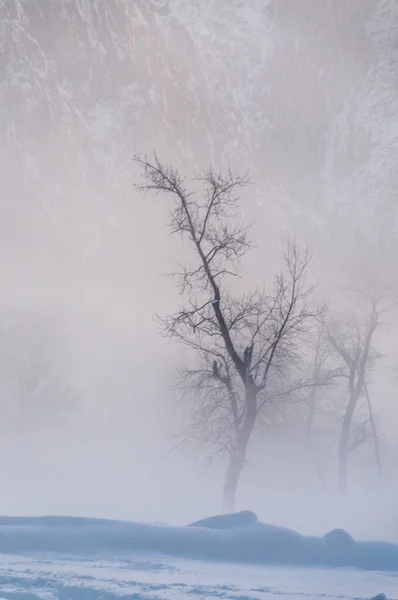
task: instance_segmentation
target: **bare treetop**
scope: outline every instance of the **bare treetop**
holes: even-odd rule
[[[202,201],[197,200],[195,192],[186,189],[186,178],[182,177],[176,168],[162,165],[155,153],[153,164],[147,158],[143,159],[137,156],[133,160],[142,167],[146,183],[136,186],[138,190],[146,192],[153,191],[157,193],[164,192],[175,195],[177,201],[170,213],[169,225],[172,233],[186,234],[202,253],[208,265],[212,267],[213,278],[229,273],[235,274],[237,262],[251,245],[248,236],[248,228],[242,225],[239,215],[240,202],[235,190],[247,186],[250,182],[248,175],[234,175],[230,170],[225,174],[215,172],[211,167],[193,179],[201,184],[203,189]],[[204,264],[201,264],[195,273],[185,273],[186,277],[182,277],[181,282],[182,289],[187,285],[200,282],[207,288],[210,283],[204,271]],[[231,268],[228,272],[225,262]]]

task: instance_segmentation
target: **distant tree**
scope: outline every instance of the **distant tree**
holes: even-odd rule
[[[66,409],[70,409],[76,400],[74,391],[68,377],[62,336],[58,330],[58,323],[47,315],[32,313],[21,314],[16,311],[1,315],[0,338],[0,366],[1,378],[0,391],[3,416],[23,430],[47,421]]]
[[[176,168],[162,164],[156,155],[153,160],[136,156],[134,160],[142,170],[144,183],[136,187],[142,191],[168,194],[173,202],[170,217],[170,231],[181,235],[193,251],[193,265],[181,267],[174,275],[185,303],[176,313],[160,319],[164,335],[177,339],[196,353],[195,367],[181,369],[179,385],[184,397],[192,400],[190,425],[183,441],[194,447],[197,453],[205,452],[210,461],[217,456],[223,457],[227,462],[223,493],[224,510],[233,510],[239,479],[247,459],[247,451],[257,420],[267,403],[311,385],[305,378],[289,379],[283,386],[284,373],[300,361],[302,341],[320,311],[309,303],[314,288],[306,282],[310,258],[307,252],[300,252],[296,244],[288,244],[284,256],[283,268],[275,277],[272,291],[261,289],[240,295],[231,293],[228,280],[238,274],[240,260],[251,246],[247,230],[240,221],[238,190],[248,185],[248,177],[227,173],[216,173],[211,167],[194,180],[203,187],[200,196],[186,186],[186,180]]]
[[[362,317],[355,313],[330,318],[325,324],[327,338],[336,356],[341,360],[342,374],[346,382],[347,398],[340,432],[338,454],[338,490],[343,493],[347,490],[347,480],[348,460],[350,452],[364,441],[363,436],[369,436],[368,424],[371,428],[370,433],[374,437],[376,457],[379,469],[381,469],[380,455],[373,413],[369,395],[367,391],[367,384],[374,362],[379,356],[373,346],[374,335],[380,323],[380,316],[392,308],[386,301],[386,294],[377,295],[374,291],[361,296],[368,313],[366,317]],[[369,412],[367,419],[353,420],[360,399],[365,397]]]
[[[317,411],[321,411],[325,397],[338,381],[341,374],[341,370],[333,359],[333,352],[328,341],[322,322],[320,321],[317,326],[312,337],[309,341],[309,356],[306,363],[306,366],[314,384],[306,391],[307,417],[304,429],[304,437],[309,444],[311,443]]]

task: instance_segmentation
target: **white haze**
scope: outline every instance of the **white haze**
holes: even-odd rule
[[[245,282],[251,285],[270,278],[277,269],[281,241],[289,235],[311,246],[321,296],[339,304],[342,289],[371,277],[392,283],[396,277],[398,203],[396,199],[398,144],[397,52],[392,35],[398,24],[396,5],[386,0],[286,0],[122,1],[113,2],[0,0],[0,245],[2,258],[1,341],[0,514],[69,514],[183,523],[221,510],[222,466],[206,471],[188,455],[170,452],[182,422],[172,387],[176,367],[186,360],[187,351],[159,337],[153,318],[155,312],[168,313],[179,302],[172,282],[163,275],[173,270],[185,247],[167,232],[167,206],[164,198],[143,198],[132,190],[137,174],[128,158],[136,151],[157,151],[162,159],[175,161],[190,175],[210,160],[216,165],[250,170],[257,185],[244,193],[244,217],[254,222],[253,237],[258,245],[244,264]],[[337,498],[334,489],[334,465],[320,465],[328,472],[328,484],[320,484],[305,453],[300,454],[288,432],[252,449],[238,496],[238,508],[253,508],[263,520],[318,534],[341,525],[359,536],[398,539],[397,474],[393,466],[398,454],[398,412],[396,396],[398,357],[395,341],[372,384],[376,409],[382,411],[387,482],[380,491],[367,471],[353,469],[348,498]],[[49,403],[26,411],[21,382],[38,375],[32,365],[41,351],[57,385],[41,396]],[[46,386],[51,375],[44,373],[37,385]]]

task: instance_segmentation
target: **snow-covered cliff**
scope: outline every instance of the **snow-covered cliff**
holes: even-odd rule
[[[397,48],[398,5],[391,0],[301,0],[195,0],[0,0],[0,183],[2,191],[0,239],[15,262],[29,259],[45,265],[50,248],[62,258],[62,240],[69,249],[65,269],[82,269],[100,259],[102,243],[118,218],[119,200],[131,189],[129,156],[135,151],[157,149],[161,154],[198,167],[210,161],[250,168],[259,184],[258,192],[285,220],[304,225],[333,241],[334,234],[365,237],[372,244],[391,245],[398,221],[397,172],[398,143]]]

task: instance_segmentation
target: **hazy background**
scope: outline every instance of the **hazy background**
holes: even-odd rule
[[[188,455],[168,454],[180,422],[172,388],[175,369],[184,359],[184,350],[158,337],[152,314],[172,310],[177,299],[172,282],[163,275],[173,269],[184,248],[169,236],[166,226],[167,206],[163,199],[142,198],[132,190],[137,174],[129,158],[135,151],[157,151],[161,157],[175,161],[188,174],[209,163],[251,171],[256,185],[244,193],[245,219],[255,222],[252,234],[259,246],[245,263],[246,282],[262,282],[276,270],[281,241],[289,234],[311,246],[321,295],[336,304],[343,288],[368,276],[392,282],[396,279],[398,207],[398,52],[395,36],[398,24],[398,6],[388,0],[201,0],[114,0],[107,2],[80,0],[0,0],[0,212],[1,287],[0,306],[0,472],[2,483],[0,513],[7,514],[63,513],[184,523],[220,509],[222,472],[218,466],[205,473]],[[354,476],[349,498],[336,498],[332,483],[320,485],[306,456],[298,457],[289,431],[263,442],[244,473],[238,507],[255,509],[261,519],[320,533],[334,526],[346,526],[359,536],[398,537],[398,519],[396,510],[398,439],[397,379],[398,357],[394,342],[379,342],[388,356],[373,381],[373,400],[382,414],[388,486],[379,494],[363,475]],[[334,465],[321,465],[333,481]]]

